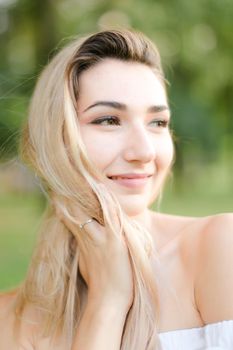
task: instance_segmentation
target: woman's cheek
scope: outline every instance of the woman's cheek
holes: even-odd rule
[[[161,143],[157,145],[158,149],[159,156],[158,157],[159,166],[163,168],[169,168],[172,164],[174,157],[174,147],[172,139],[170,135],[167,136],[167,137],[160,142]]]
[[[115,153],[117,152],[115,148],[116,148],[110,137],[105,137],[108,135],[97,135],[93,133],[89,135],[82,134],[82,138],[86,148],[87,154],[90,160],[98,169],[98,170],[103,171],[104,169],[110,165],[114,158]]]

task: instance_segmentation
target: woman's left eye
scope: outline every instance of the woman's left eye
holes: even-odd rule
[[[163,119],[156,119],[154,120],[153,120],[149,123],[151,124],[157,126],[155,127],[166,128],[168,126],[169,122],[167,120]]]
[[[91,124],[102,125],[120,125],[120,121],[118,117],[112,116],[104,116],[99,118],[98,118],[92,121]]]

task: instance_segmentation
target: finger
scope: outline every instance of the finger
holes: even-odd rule
[[[87,216],[81,208],[70,201],[63,200],[62,204],[58,199],[54,197],[53,200],[53,204],[57,215],[61,221],[73,234],[77,240],[80,247],[80,249],[82,245],[82,251],[84,248],[83,244],[87,245],[91,243],[97,246],[100,242],[99,240],[102,235],[99,231],[101,226],[93,219]]]

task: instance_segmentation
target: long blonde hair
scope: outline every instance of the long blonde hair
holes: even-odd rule
[[[134,282],[134,301],[128,313],[122,337],[121,350],[154,350],[159,348],[157,325],[159,313],[158,284],[150,259],[155,258],[152,237],[147,231],[125,215],[115,197],[101,184],[101,175],[89,160],[80,133],[76,108],[79,91],[79,77],[82,72],[106,58],[112,57],[120,60],[144,63],[151,68],[164,84],[164,78],[158,51],[148,38],[137,32],[125,30],[110,30],[96,33],[85,38],[74,40],[57,54],[43,71],[36,86],[30,107],[29,117],[23,130],[20,149],[23,160],[28,163],[40,178],[49,197],[54,194],[61,210],[68,219],[75,222],[76,218],[72,216],[70,205],[75,203],[83,209],[88,217],[92,217],[102,224],[107,224],[112,234],[121,239],[123,232],[131,260]],[[19,292],[17,303],[17,315],[21,317],[26,305],[31,304],[40,312],[43,335],[51,338],[55,334],[61,335],[66,341],[67,349],[71,348],[74,332],[81,318],[87,294],[87,287],[79,272],[79,254],[82,240],[86,239],[81,230],[75,238],[57,216],[51,201],[49,201],[39,238],[27,276]],[[121,224],[120,232],[116,230],[111,214],[114,211]]]

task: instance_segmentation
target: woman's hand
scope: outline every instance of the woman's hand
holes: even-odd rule
[[[57,214],[62,221],[73,234],[77,240],[80,251],[79,266],[80,272],[88,287],[88,300],[99,302],[105,301],[109,302],[113,301],[119,303],[124,307],[130,308],[133,300],[133,283],[132,270],[127,246],[124,240],[118,238],[112,233],[110,229],[101,225],[95,220],[87,224],[81,229],[75,224],[66,218],[55,205]],[[72,209],[72,213],[80,224],[86,222],[89,218],[77,207]],[[120,231],[119,221],[116,219],[114,224],[119,226]],[[86,235],[86,238],[80,235]]]

